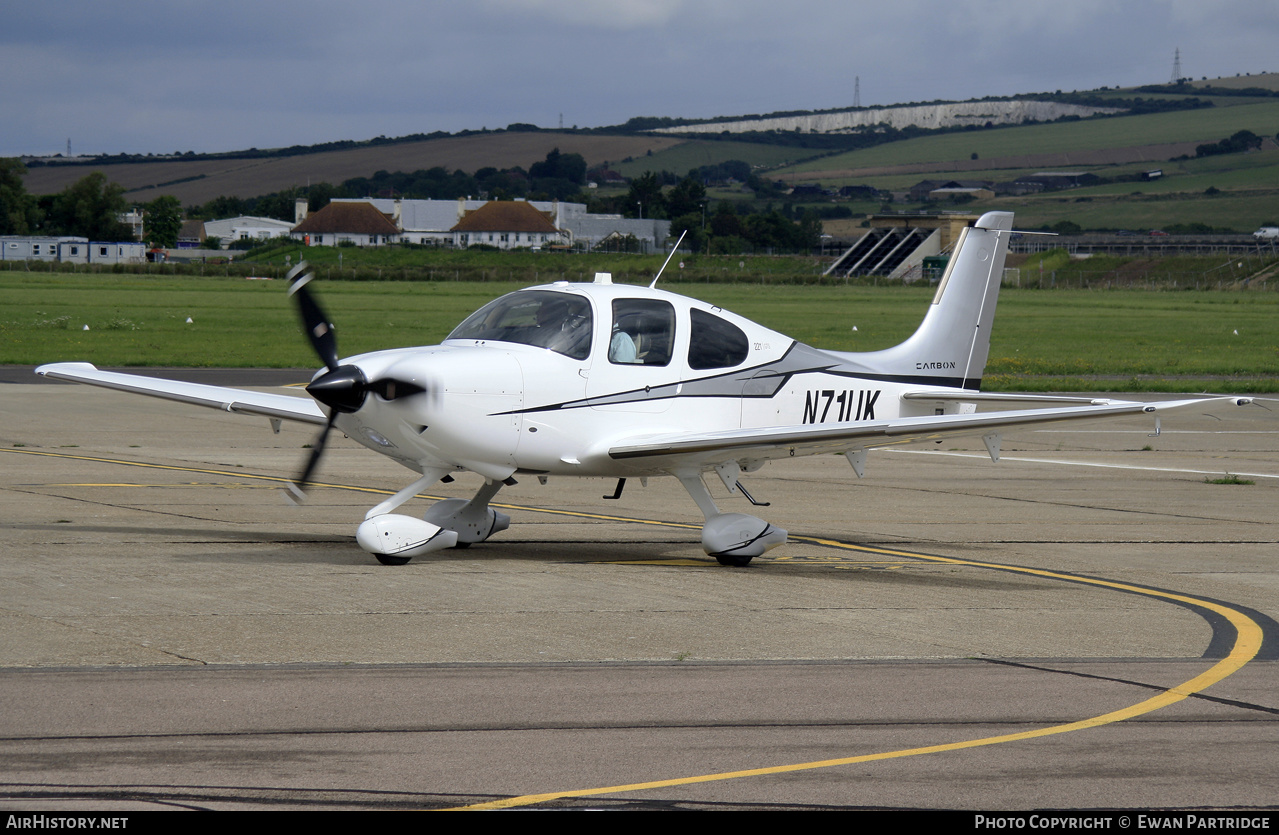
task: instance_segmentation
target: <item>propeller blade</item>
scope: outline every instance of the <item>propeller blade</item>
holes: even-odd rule
[[[338,413],[335,409],[330,415],[328,422],[315,441],[305,466],[301,473],[289,487],[289,491],[298,501],[306,498],[306,487],[310,484],[310,480],[324,452],[329,434],[334,425]]]
[[[314,277],[314,273],[307,273],[292,283],[288,292],[296,299],[304,330],[313,349],[330,372],[338,369],[338,353],[334,327],[314,296],[307,286]],[[304,260],[291,270],[287,276],[290,280],[307,267]]]
[[[425,387],[410,380],[386,377],[370,382],[359,367],[352,365],[339,365],[336,339],[333,325],[308,286],[315,276],[307,271],[307,263],[302,261],[285,276],[291,283],[288,293],[295,298],[304,329],[312,347],[327,369],[306,387],[307,392],[319,402],[330,409],[327,423],[315,442],[302,472],[289,487],[289,493],[297,502],[305,498],[305,490],[323,455],[330,432],[334,427],[339,414],[357,412],[364,404],[370,391],[389,401],[426,392]]]

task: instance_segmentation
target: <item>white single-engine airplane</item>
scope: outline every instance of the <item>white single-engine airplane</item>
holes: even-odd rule
[[[37,368],[37,374],[269,418],[324,426],[296,487],[306,487],[332,428],[420,474],[420,478],[369,511],[356,533],[358,543],[385,564],[403,564],[420,554],[484,541],[509,526],[509,517],[488,507],[496,492],[518,475],[618,478],[614,498],[620,497],[626,478],[675,477],[707,518],[701,534],[704,550],[723,564],[740,566],[787,540],[787,532],[751,515],[721,512],[702,478],[712,471],[730,493],[756,503],[739,480],[773,458],[842,453],[861,478],[868,449],[959,435],[981,435],[992,460],[997,460],[1002,430],[1033,425],[1251,402],[1248,398],[1208,398],[1145,403],[1098,399],[983,393],[979,391],[1013,215],[991,211],[963,230],[922,325],[905,343],[877,352],[851,353],[817,350],[710,304],[657,289],[613,284],[603,272],[590,285],[561,282],[507,294],[478,310],[437,346],[384,350],[339,360],[332,325],[308,289],[303,263],[288,275],[308,336],[326,368],[306,387],[311,399],[100,371],[88,363],[56,363]],[[473,498],[439,500],[420,519],[392,512],[456,470],[478,473],[486,482]],[[1006,410],[977,413],[978,404],[1003,406]],[[1010,404],[1039,404],[1036,408],[1006,409]]]

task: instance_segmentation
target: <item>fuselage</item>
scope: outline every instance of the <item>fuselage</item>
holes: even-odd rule
[[[711,304],[658,289],[607,283],[581,284],[558,283],[512,293],[477,311],[439,346],[372,352],[342,361],[359,367],[369,379],[388,375],[423,385],[427,393],[390,402],[372,394],[357,413],[340,416],[336,424],[353,439],[418,471],[431,468],[466,469],[497,480],[518,472],[543,475],[616,476],[658,475],[668,471],[660,461],[630,462],[609,459],[609,447],[668,434],[890,419],[933,411],[927,405],[903,406],[901,392],[920,387],[920,378],[895,378],[857,361],[862,355],[820,351]]]

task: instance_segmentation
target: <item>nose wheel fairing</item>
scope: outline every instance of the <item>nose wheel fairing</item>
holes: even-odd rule
[[[361,548],[375,555],[385,564],[403,564],[408,562],[412,557],[455,546],[458,540],[457,533],[417,518],[396,514],[384,514],[364,521],[357,530],[356,539]]]
[[[380,562],[389,565],[403,565],[413,557],[452,547],[464,547],[487,540],[492,535],[509,527],[510,516],[488,508],[489,503],[504,484],[500,481],[487,481],[472,499],[444,499],[431,506],[421,519],[390,512],[448,474],[441,470],[429,471],[420,479],[371,510],[357,530],[357,542],[365,550],[375,555]]]

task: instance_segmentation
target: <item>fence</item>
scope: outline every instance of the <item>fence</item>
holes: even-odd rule
[[[1055,269],[1005,268],[1002,286],[1035,289],[1251,290],[1279,290],[1279,261],[1248,256],[1231,258],[1228,262],[1204,271],[1172,271],[1144,266],[1140,269],[1086,270],[1086,262]],[[777,257],[759,259],[770,263],[754,263],[752,258],[701,258],[682,268],[674,261],[663,275],[662,283],[746,283],[770,285],[807,285],[900,286],[904,284],[936,284],[917,269],[902,278],[890,280],[882,276],[821,276],[822,263],[795,257],[793,265],[779,266]],[[441,266],[417,265],[373,266],[312,265],[314,271],[321,279],[353,281],[507,281],[534,285],[556,281],[591,282],[596,265],[575,258],[561,262],[547,260],[538,267],[481,265]],[[0,271],[88,275],[195,276],[283,279],[289,265],[246,262],[208,263],[80,264],[28,261],[2,261]],[[619,270],[610,263],[615,282],[646,285],[653,278],[649,269]]]
[[[1212,269],[1201,271],[1172,271],[1155,269],[1090,271],[1071,267],[1049,270],[1038,270],[1030,268],[1005,268],[1001,286],[1034,289],[1139,289],[1162,291],[1195,290],[1279,290],[1279,265],[1274,262],[1257,264],[1246,259],[1232,261]]]

